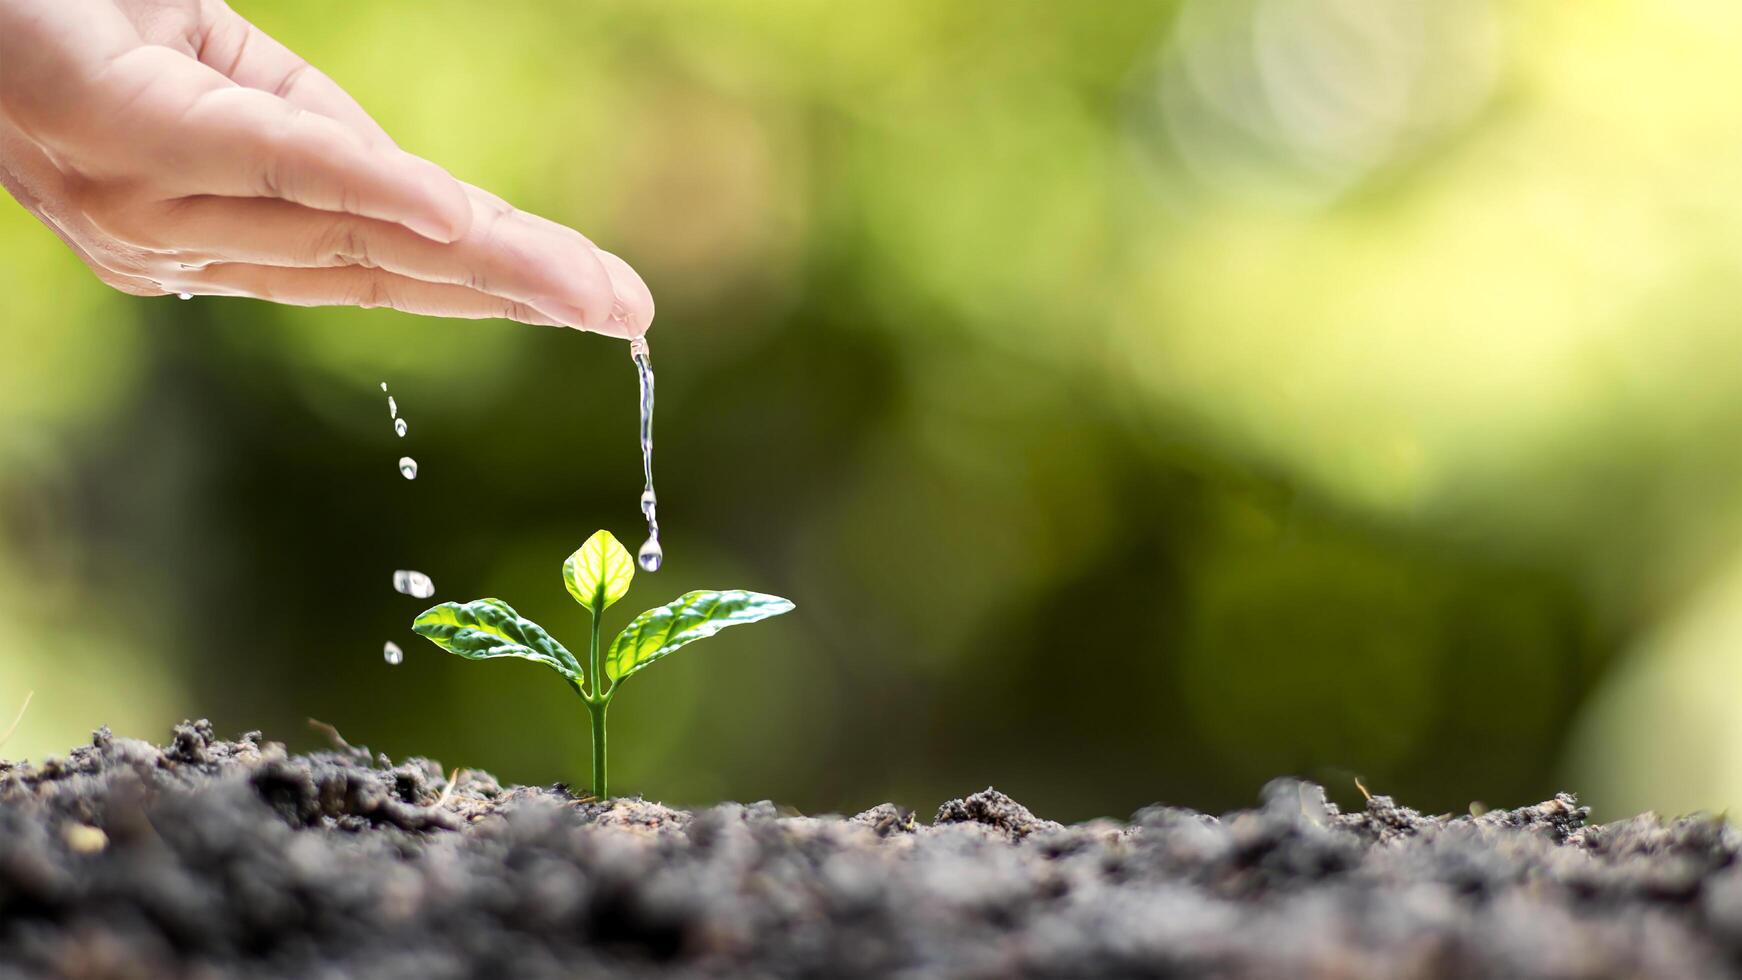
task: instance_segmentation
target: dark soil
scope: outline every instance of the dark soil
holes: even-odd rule
[[[765,802],[686,812],[639,800],[582,801],[562,788],[503,788],[485,774],[463,771],[453,786],[431,761],[390,762],[351,748],[296,757],[254,735],[223,742],[202,722],[180,726],[164,748],[99,732],[91,745],[38,767],[0,763],[0,976],[393,978],[629,976],[912,977],[1694,977],[1742,973],[1742,835],[1717,819],[1645,817],[1594,827],[1572,796],[1476,817],[1427,817],[1374,796],[1363,812],[1341,813],[1310,783],[1273,781],[1255,808],[1218,817],[1158,805],[1122,821],[1059,826],[990,789],[945,804],[930,823],[888,803],[850,818],[792,816]]]

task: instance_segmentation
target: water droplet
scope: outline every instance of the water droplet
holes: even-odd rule
[[[397,435],[402,438],[406,436],[408,427],[405,419],[401,418],[394,419],[394,427]]]
[[[388,399],[388,406],[390,414],[390,418],[398,418],[397,405],[395,399],[390,395]]]
[[[417,598],[423,599],[433,596],[435,590],[431,579],[423,573],[412,570],[398,570],[393,573],[393,586],[396,591]]]
[[[399,469],[403,477],[408,480],[414,480],[418,472],[418,464],[412,457],[401,457],[399,461]]]
[[[391,641],[387,641],[384,646],[383,654],[385,662],[391,666],[396,666],[402,663],[404,656],[402,649],[395,643]]]
[[[380,384],[380,389],[385,393],[388,389],[388,384],[383,380]]]
[[[655,492],[651,489],[644,492],[640,499],[640,506],[644,515],[651,519],[656,515],[657,499]]]
[[[645,571],[652,572],[658,571],[663,561],[663,551],[659,541],[655,538],[649,538],[641,547],[638,554],[638,560],[640,565]]]
[[[180,292],[178,295],[178,299],[185,301],[192,299],[192,294],[187,292]]]

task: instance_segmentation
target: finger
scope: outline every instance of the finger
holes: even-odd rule
[[[470,232],[453,244],[437,244],[390,223],[314,210],[278,200],[211,197],[182,199],[148,222],[164,229],[153,244],[196,266],[225,261],[288,267],[322,268],[354,265],[375,268],[429,282],[459,285],[533,306],[567,326],[626,336],[610,319],[621,304],[613,289],[613,278],[600,254],[577,233],[532,220],[531,216],[476,195]]]
[[[296,107],[269,93],[239,86],[209,67],[163,48],[147,46],[127,53],[114,62],[103,84],[108,124],[102,138],[125,160],[167,176],[180,196],[199,194],[277,198],[324,210],[344,212],[398,223],[437,241],[451,241],[466,233],[472,209],[460,184],[438,166],[387,145],[374,143],[334,119]]]
[[[578,232],[539,216],[522,213],[530,223],[556,236],[572,236],[588,242],[603,266],[610,281],[615,301],[608,326],[598,332],[629,338],[645,334],[654,318],[655,306],[650,290],[640,275],[623,259],[594,245]],[[500,199],[468,184],[468,193],[480,195],[506,206]]]
[[[196,294],[242,296],[295,306],[355,306],[363,308],[390,308],[413,314],[471,319],[503,318],[536,325],[555,326],[564,325],[529,305],[458,285],[425,282],[382,270],[357,267],[324,269],[275,267],[240,263],[227,263],[189,271],[175,282],[176,287]]]
[[[195,52],[197,58],[240,85],[274,94],[295,106],[340,121],[372,142],[392,145],[393,141],[379,124],[338,84],[285,46],[229,8],[222,0],[203,0],[201,16],[204,28]]]
[[[644,335],[650,327],[654,314],[654,302],[650,291],[638,273],[624,260],[612,253],[601,250],[596,251],[610,279],[616,302],[613,311],[613,319],[623,327],[623,336],[632,338]]]

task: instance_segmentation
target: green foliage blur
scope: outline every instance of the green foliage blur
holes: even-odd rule
[[[490,6],[447,0],[232,0],[236,8],[340,81],[407,147],[531,210],[577,227],[639,268],[655,292],[656,468],[667,559],[645,594],[740,586],[792,597],[799,612],[756,630],[727,632],[680,669],[652,668],[613,717],[613,788],[678,803],[769,798],[809,811],[852,811],[890,798],[917,807],[993,784],[1059,820],[1123,814],[1156,800],[1214,809],[1247,803],[1270,776],[1299,773],[1355,800],[1354,779],[1429,811],[1530,802],[1572,787],[1607,814],[1742,805],[1742,365],[1742,6],[1711,0],[1421,4],[1410,0],[1184,0],[1144,3],[534,0]],[[0,210],[0,714],[37,692],[5,755],[39,759],[83,741],[97,725],[159,740],[184,716],[313,748],[312,716],[376,750],[489,769],[513,781],[586,785],[588,730],[583,706],[533,664],[470,665],[414,641],[410,618],[429,603],[392,592],[395,568],[428,572],[441,600],[500,595],[559,635],[587,628],[556,572],[595,526],[641,540],[634,373],[624,344],[568,331],[218,299],[135,299],[105,290],[50,233],[10,202]],[[411,428],[396,439],[377,383],[386,380]],[[415,483],[395,470],[402,451],[422,464]]]

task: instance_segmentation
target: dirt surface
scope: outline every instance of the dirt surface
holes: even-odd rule
[[[1265,787],[1256,808],[1219,817],[1166,807],[1145,808],[1128,821],[1059,826],[990,789],[945,804],[930,823],[888,803],[850,818],[785,816],[767,802],[686,812],[639,800],[582,801],[559,788],[505,788],[476,771],[454,781],[425,759],[395,765],[357,749],[293,756],[254,735],[225,742],[196,722],[179,726],[165,748],[99,731],[91,745],[37,767],[0,763],[0,976],[393,978],[613,976],[926,977],[1699,977],[1742,973],[1742,835],[1720,820],[1641,818],[1593,827],[1572,796],[1478,817],[1426,817],[1376,795],[1362,812],[1341,814],[1315,785],[1279,780]]]

